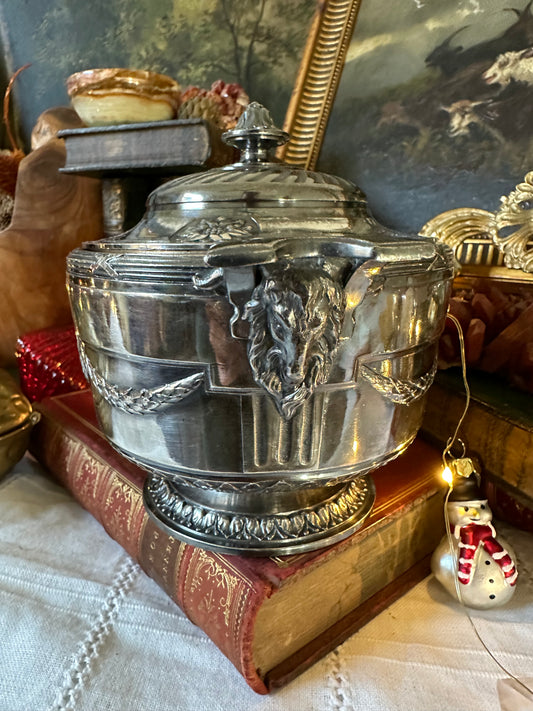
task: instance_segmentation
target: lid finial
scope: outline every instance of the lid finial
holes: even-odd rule
[[[238,148],[241,152],[241,163],[248,163],[267,162],[271,160],[271,151],[287,142],[290,137],[288,133],[276,127],[268,110],[257,102],[251,102],[241,116],[235,128],[224,133],[222,137],[225,142]]]

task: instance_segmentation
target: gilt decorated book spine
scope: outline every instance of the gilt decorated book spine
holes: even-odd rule
[[[180,607],[191,620],[205,630],[213,641],[241,672],[249,685],[260,694],[268,691],[253,667],[250,653],[246,651],[254,616],[264,596],[270,593],[269,585],[261,580],[252,581],[235,566],[229,558],[188,545],[162,532],[147,515],[142,500],[142,489],[145,473],[113,450],[100,433],[83,415],[76,419],[76,412],[62,406],[61,397],[47,400],[40,408],[43,417],[32,438],[31,452],[75,498],[88,511],[101,523],[109,535],[126,550]],[[86,407],[90,416],[91,401],[86,392],[76,401]]]

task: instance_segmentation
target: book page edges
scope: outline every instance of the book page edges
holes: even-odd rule
[[[331,556],[321,565],[313,566],[292,578],[275,594],[266,600],[258,612],[253,643],[254,664],[263,679],[268,672],[323,633],[434,550],[443,535],[442,493],[434,489],[429,493],[416,499],[394,514],[380,520],[370,529],[354,534],[352,545],[346,546],[335,555]],[[321,607],[317,616],[317,605]]]

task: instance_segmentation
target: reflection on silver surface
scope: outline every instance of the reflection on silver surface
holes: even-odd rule
[[[217,550],[255,554],[284,553],[325,545],[355,530],[369,511],[373,493],[367,486],[366,503],[357,512],[344,510],[345,523],[303,534],[336,486],[349,492],[351,481],[398,455],[414,438],[421,421],[425,393],[433,378],[437,340],[443,327],[452,271],[452,251],[428,238],[402,236],[376,223],[366,212],[364,197],[356,187],[335,177],[299,170],[271,162],[267,154],[281,137],[262,112],[253,107],[232,139],[246,144],[244,162],[169,182],[152,193],[144,219],[129,233],[77,248],[68,259],[69,291],[83,356],[104,433],[120,451],[153,472],[145,493],[148,509],[161,525],[183,539]],[[246,519],[251,538],[243,537],[240,523],[234,523],[228,536],[199,522],[218,521],[221,515]],[[301,535],[273,536],[271,526],[282,531],[295,511],[306,521]],[[196,515],[183,518],[178,498],[195,507]],[[171,506],[158,495],[166,488],[178,497]]]

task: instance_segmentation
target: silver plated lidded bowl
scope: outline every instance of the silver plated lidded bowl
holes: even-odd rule
[[[120,236],[82,245],[68,257],[68,284],[82,362],[93,392],[98,416],[105,435],[119,451],[149,471],[144,492],[146,509],[164,530],[181,539],[212,550],[259,555],[281,555],[315,549],[347,536],[359,527],[372,508],[375,492],[369,472],[400,454],[415,437],[423,415],[424,397],[435,372],[437,341],[443,327],[453,268],[452,250],[429,238],[403,236],[380,225],[369,215],[362,191],[343,179],[275,162],[270,153],[288,138],[259,104],[251,104],[235,129],[224,135],[227,141],[241,149],[241,160],[233,165],[175,179],[151,193],[144,218],[134,229]]]

